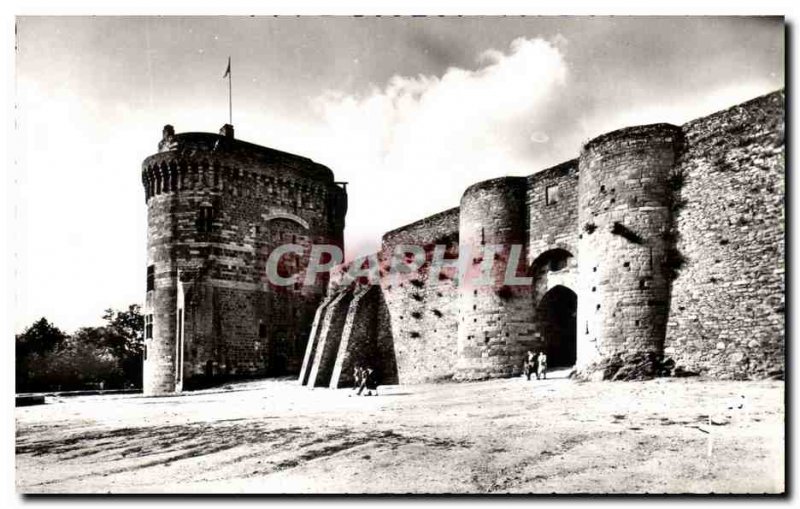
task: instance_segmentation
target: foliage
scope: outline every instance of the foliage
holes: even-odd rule
[[[118,365],[117,360],[108,352],[98,348],[89,343],[82,343],[75,340],[76,335],[61,349],[44,356],[35,354],[29,361],[28,368],[30,376],[27,382],[27,391],[72,390],[95,388],[117,388],[122,386],[122,372]]]
[[[31,353],[43,355],[58,349],[64,345],[67,339],[67,334],[56,327],[43,317],[24,330],[23,333],[16,336],[16,347],[17,355],[24,356]]]
[[[116,311],[112,309],[107,309],[103,317],[107,322],[104,346],[110,349],[117,359],[125,376],[126,383],[141,386],[143,353],[144,349],[144,319],[139,305],[134,304],[129,306],[127,311]]]
[[[15,336],[15,362],[17,391],[24,390],[36,360],[61,349],[66,344],[67,335],[43,317],[24,330],[21,334]]]
[[[69,336],[43,318],[37,321],[16,337],[16,379],[18,392],[104,388],[140,387],[142,379],[143,338],[144,320],[139,306],[134,304],[123,311],[107,309],[103,317],[107,324],[99,327],[82,327]]]

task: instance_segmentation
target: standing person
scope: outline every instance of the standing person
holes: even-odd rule
[[[546,380],[547,362],[547,356],[544,352],[540,352],[538,356],[538,360],[537,379],[541,377]]]
[[[536,357],[534,353],[529,350],[527,352],[526,358],[524,362],[524,372],[526,376],[527,380],[530,380],[532,374],[536,373]]]
[[[376,397],[377,395],[377,388],[378,384],[376,371],[373,368],[369,367],[365,374],[366,381],[367,379],[366,387],[368,391],[367,395],[371,396],[374,390]]]
[[[358,390],[361,384],[362,372],[362,368],[359,366],[355,366],[353,372],[353,379],[354,381],[353,390]]]
[[[372,396],[372,391],[375,391],[375,395],[377,395],[377,379],[376,374],[374,369],[370,367],[366,367],[362,372],[362,380],[357,394],[360,396],[364,389],[368,390],[367,391],[366,396]]]
[[[359,380],[357,394],[359,397],[367,387],[367,373],[369,368],[360,368],[359,375]]]

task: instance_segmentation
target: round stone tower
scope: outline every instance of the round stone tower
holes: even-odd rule
[[[663,351],[670,291],[668,256],[671,245],[671,207],[672,203],[671,174],[682,145],[682,133],[679,127],[666,124],[655,124],[618,130],[593,139],[584,146],[579,161],[578,210],[579,239],[578,260],[577,367],[580,376],[612,377],[623,366],[636,365],[641,372],[636,376],[652,374],[657,358]]]
[[[510,376],[518,366],[523,354],[518,337],[524,324],[530,320],[531,309],[528,300],[518,298],[521,293],[526,293],[529,289],[506,285],[504,277],[512,255],[511,248],[515,245],[522,247],[525,243],[526,225],[526,197],[527,179],[520,177],[504,177],[475,184],[467,189],[461,198],[459,227],[460,237],[460,252],[467,252],[470,259],[467,277],[459,282],[459,312],[456,369],[454,379],[465,380]],[[485,281],[481,280],[483,271],[490,261],[492,267]],[[525,260],[525,252],[519,252],[516,260]],[[524,270],[517,267],[514,273],[523,274]],[[490,246],[495,254],[487,251]],[[493,260],[486,260],[489,255]]]
[[[147,285],[145,305],[145,352],[143,386],[145,395],[157,395],[237,377],[287,374],[298,371],[315,310],[325,292],[327,278],[321,275],[313,285],[276,286],[266,278],[266,266],[270,253],[279,245],[294,243],[305,248],[304,254],[283,257],[277,271],[283,276],[301,275],[307,263],[308,247],[313,244],[332,244],[342,247],[347,198],[344,186],[335,182],[331,170],[305,158],[234,139],[233,127],[225,124],[219,134],[193,133],[176,134],[170,125],[164,127],[157,153],[143,160],[142,177],[148,214],[147,255]]]

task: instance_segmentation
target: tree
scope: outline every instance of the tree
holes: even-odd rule
[[[123,374],[115,357],[108,350],[98,346],[90,341],[86,341],[86,335],[97,329],[89,328],[83,328],[70,338],[62,348],[45,356],[35,355],[30,362],[30,370],[33,375],[29,381],[29,390],[37,391],[60,390],[76,390],[101,387],[110,388],[122,387],[123,383]]]
[[[107,309],[103,317],[107,321],[104,346],[110,349],[118,361],[124,375],[126,383],[141,387],[142,381],[142,368],[144,345],[144,318],[141,312],[141,307],[136,304],[128,305],[127,311],[116,311],[112,309]]]
[[[142,383],[143,339],[144,319],[139,305],[133,304],[124,311],[118,311],[110,308],[106,310],[103,317],[107,324],[101,327],[87,327],[79,329],[74,336],[74,342],[89,348],[94,348],[98,355],[109,355],[115,359],[121,372],[124,385],[131,385],[140,387]]]
[[[60,348],[64,345],[67,339],[67,334],[66,334],[43,317],[24,330],[22,333],[16,336],[16,344],[18,355],[21,349],[23,356],[33,353],[44,355]]]
[[[24,330],[21,334],[15,335],[15,349],[16,391],[29,391],[32,380],[35,376],[35,367],[41,364],[41,359],[63,348],[69,338],[66,334],[43,317]]]
[[[110,308],[106,310],[103,316],[107,323],[106,327],[109,331],[109,335],[107,339],[107,344],[120,358],[127,355],[141,355],[143,347],[144,318],[141,312],[140,306],[136,304],[129,305],[128,311],[116,311]]]
[[[16,369],[17,391],[35,391],[83,389],[101,384],[107,388],[119,388],[133,385],[141,388],[142,380],[143,336],[144,322],[139,305],[133,304],[123,311],[107,309],[103,317],[106,322],[105,326],[80,328],[72,336],[68,336],[44,318],[40,319],[16,337]]]

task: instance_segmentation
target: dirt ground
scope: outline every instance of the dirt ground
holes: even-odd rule
[[[539,382],[518,378],[472,383],[381,387],[378,397],[354,397],[351,390],[305,389],[292,380],[247,382],[173,397],[147,398],[137,395],[48,398],[47,405],[16,408],[16,467],[18,492],[26,493],[165,493],[388,493],[778,493],[784,491],[784,382],[705,382],[694,379],[663,379],[645,382],[614,382],[578,383],[561,377]]]

